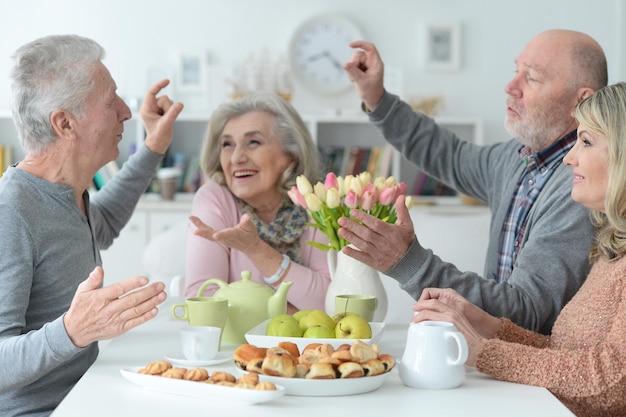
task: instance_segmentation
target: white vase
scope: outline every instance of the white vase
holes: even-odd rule
[[[337,295],[350,294],[375,295],[378,299],[378,307],[374,315],[374,322],[382,322],[386,316],[388,305],[387,295],[379,274],[377,270],[347,255],[340,251],[329,250],[327,257],[331,281],[326,294],[325,303],[326,312],[331,316],[336,315],[335,298]]]

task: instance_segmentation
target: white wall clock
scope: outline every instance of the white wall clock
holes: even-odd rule
[[[336,94],[349,88],[351,83],[343,68],[343,64],[352,56],[352,49],[348,44],[353,41],[363,39],[362,34],[358,27],[348,19],[335,15],[322,15],[307,20],[298,27],[292,36],[289,47],[289,57],[291,69],[295,77],[308,89],[315,93],[324,94]]]

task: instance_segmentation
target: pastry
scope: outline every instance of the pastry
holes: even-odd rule
[[[254,389],[257,390],[275,390],[277,389],[274,383],[267,381],[262,381],[257,384]]]
[[[235,382],[227,381],[218,381],[220,382],[215,382],[215,385],[225,386],[232,387],[236,387],[236,383]]]
[[[305,347],[301,353],[302,354],[303,354],[308,351],[313,350],[322,345],[320,344],[322,343],[312,343],[305,346]]]
[[[295,358],[299,357],[300,353],[298,347],[295,343],[287,341],[283,341],[278,343],[278,347],[282,348],[286,350]]]
[[[346,343],[344,343],[340,345],[336,348],[336,351],[342,351],[346,350],[348,351],[351,349],[351,345]]]
[[[381,354],[378,358],[383,364],[384,367],[386,372],[390,371],[394,366],[395,365],[395,361],[393,357],[391,355],[387,354]]]
[[[183,378],[183,379],[187,380],[196,381],[203,381],[208,379],[209,375],[207,370],[202,368],[195,368],[188,370],[184,373]]]
[[[357,362],[365,362],[372,359],[377,359],[379,354],[378,350],[378,346],[373,344],[372,347],[366,343],[359,340],[356,340],[350,348],[350,352],[353,358]]]
[[[310,367],[311,366],[303,363],[299,363],[297,364],[296,365],[296,373],[295,377],[298,378],[305,378],[305,377],[309,370]]]
[[[254,373],[261,374],[263,373],[262,366],[264,359],[265,358],[258,358],[252,360],[248,362],[244,370],[248,372]]]
[[[291,353],[287,350],[281,347],[273,347],[268,349],[266,353],[266,356],[277,354],[285,354],[290,355],[295,358],[296,356],[291,355]]]
[[[295,376],[296,372],[296,363],[293,357],[288,354],[274,354],[265,357],[262,364],[262,371],[265,375],[285,377],[291,378]]]
[[[188,369],[184,368],[170,368],[161,374],[162,377],[176,379],[183,379],[184,376]]]
[[[347,350],[343,349],[345,350],[337,350],[331,354],[331,358],[337,359],[341,362],[348,362],[353,361],[353,359],[352,354],[351,354],[349,349]]]
[[[254,359],[261,359],[265,357],[267,352],[267,348],[261,348],[254,345],[248,344],[241,344],[233,353],[233,359],[236,365],[242,370],[246,370],[247,363]]]
[[[217,383],[224,382],[222,381],[230,382],[234,384],[236,380],[235,376],[227,372],[221,371],[215,371],[211,373],[210,378]]]
[[[364,376],[364,371],[363,367],[359,364],[355,362],[342,362],[337,368],[337,373],[339,376],[339,378],[355,378]]]
[[[334,368],[331,364],[325,363],[315,363],[310,366],[310,368],[305,377],[307,379],[336,379],[336,372]]]
[[[237,382],[237,384],[243,383],[252,385],[253,386],[257,385],[259,382],[259,378],[258,374],[254,374],[251,373],[241,376]]]
[[[139,370],[138,373],[142,374],[155,375],[159,375],[171,368],[172,368],[172,364],[169,362],[164,360],[160,360],[148,364],[146,367]]]
[[[367,361],[360,364],[364,371],[364,376],[374,376],[382,374],[385,372],[385,368],[382,362],[378,359],[371,359]]]

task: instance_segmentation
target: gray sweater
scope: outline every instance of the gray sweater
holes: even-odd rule
[[[162,157],[152,152],[145,146],[126,162],[117,175],[89,201],[89,196],[86,192],[83,197],[90,217],[84,216],[76,205],[73,190],[68,186],[49,183],[16,168],[9,168],[0,180],[0,321],[0,416],[48,416],[94,361],[98,353],[97,342],[85,348],[78,348],[70,341],[63,324],[63,315],[68,309],[77,287],[101,261],[100,250],[109,247],[131,216],[138,200],[149,184]]]
[[[385,138],[409,160],[429,175],[437,178],[463,193],[487,202],[491,211],[490,237],[486,257],[484,275],[459,270],[419,244],[419,225],[416,225],[417,239],[403,258],[386,273],[400,282],[401,287],[417,299],[425,287],[454,288],[462,295],[494,316],[509,318],[520,326],[544,333],[549,333],[558,314],[583,283],[590,267],[587,256],[594,234],[589,218],[588,210],[571,199],[572,169],[561,163],[542,190],[530,212],[521,248],[508,281],[499,283],[495,281],[500,235],[511,199],[525,166],[519,156],[520,142],[513,140],[488,146],[478,146],[462,140],[449,131],[440,127],[429,117],[416,113],[396,96],[386,93],[381,102],[369,116],[372,123],[381,131]]]

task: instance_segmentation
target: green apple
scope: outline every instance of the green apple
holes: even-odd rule
[[[269,336],[294,337],[302,337],[303,332],[300,328],[298,321],[292,316],[288,314],[282,314],[277,316],[276,316],[269,321],[266,327],[266,335]]]
[[[299,325],[304,333],[310,326],[319,324],[324,325],[332,329],[335,327],[335,323],[331,317],[328,314],[321,310],[311,310],[308,314],[304,314],[299,320]]]
[[[358,315],[354,314],[355,315],[348,315],[342,319],[336,324],[335,329],[336,338],[341,339],[371,339],[372,335],[371,327],[368,321]]]
[[[333,316],[332,317],[335,324],[348,315],[353,315],[357,313],[349,312],[341,312],[343,313],[338,313]]]
[[[305,338],[335,338],[335,332],[334,328],[330,328],[325,325],[321,324],[317,324],[309,326],[302,336]]]
[[[293,317],[298,321],[303,317],[313,311],[312,309],[303,309],[305,310],[300,310],[293,314]]]

